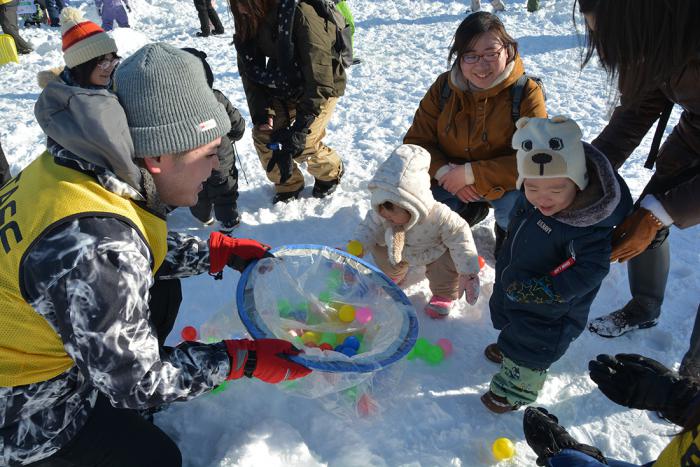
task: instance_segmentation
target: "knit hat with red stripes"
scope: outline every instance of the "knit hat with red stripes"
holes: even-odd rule
[[[80,10],[71,7],[67,7],[62,10],[60,18],[62,37],[62,47],[64,55],[64,59],[67,67],[72,68],[98,57],[112,53],[117,54],[117,47],[115,41],[99,26],[95,23],[84,18]]]

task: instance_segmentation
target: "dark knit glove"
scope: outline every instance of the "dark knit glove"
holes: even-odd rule
[[[559,303],[564,301],[560,295],[554,291],[552,278],[548,275],[543,277],[533,278],[522,281],[512,282],[506,289],[506,294],[510,300],[520,303],[548,304]]]
[[[610,400],[626,407],[648,410],[659,411],[665,418],[682,427],[689,412],[689,408],[694,400],[700,396],[700,385],[690,378],[680,377],[658,361],[635,354],[618,354],[614,356],[602,354],[589,362],[590,377]]]
[[[281,151],[287,153],[291,158],[295,158],[301,155],[306,145],[306,138],[310,131],[306,128],[298,128],[294,126],[280,129],[272,133],[271,138],[271,142],[281,144]]]
[[[274,384],[284,381],[293,380],[308,375],[312,370],[287,359],[284,355],[296,355],[300,353],[290,342],[278,339],[264,339],[254,340],[242,339],[238,340],[225,340],[226,349],[231,359],[231,369],[227,380],[236,379],[245,376],[249,378],[254,377],[266,382]]]
[[[266,256],[272,256],[268,251],[270,247],[255,240],[247,239],[232,238],[217,232],[211,232],[209,240],[209,256],[210,264],[209,273],[213,275],[219,274],[226,265],[241,272],[245,269],[250,262]]]
[[[279,184],[284,184],[291,176],[293,169],[293,160],[292,156],[289,152],[285,151],[280,143],[270,143],[267,147],[273,149],[273,154],[266,167],[266,171],[269,172],[273,171],[275,166],[278,167],[280,174]]]
[[[543,408],[528,407],[525,411],[523,418],[523,428],[527,443],[538,456],[536,461],[537,465],[542,466],[548,465],[547,459],[557,454],[564,449],[570,449],[579,451],[607,465],[607,461],[600,450],[592,446],[580,443],[573,438],[563,427],[558,424],[558,419]]]

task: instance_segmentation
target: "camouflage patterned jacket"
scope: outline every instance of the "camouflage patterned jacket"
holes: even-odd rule
[[[149,248],[136,230],[121,219],[105,217],[81,217],[58,224],[28,247],[22,265],[21,280],[31,307],[44,318],[61,338],[65,350],[75,364],[63,373],[49,380],[15,387],[0,387],[0,466],[28,464],[50,456],[72,439],[85,423],[95,404],[98,392],[102,393],[118,408],[147,408],[178,400],[190,399],[211,389],[224,381],[230,369],[230,361],[223,343],[207,344],[187,341],[174,347],[160,347],[149,317],[149,289],[154,281]],[[154,279],[181,278],[208,271],[208,244],[198,238],[169,232],[167,254]],[[125,198],[143,201],[145,195],[120,176],[98,164],[77,156],[53,141],[62,136],[46,130],[49,126],[41,125],[49,136],[49,150],[55,159],[91,175],[106,189]],[[119,104],[106,93],[93,91],[84,94],[87,100]],[[81,126],[97,134],[95,126],[101,124],[96,115],[83,114],[72,117],[90,119],[91,124]],[[110,121],[104,125],[115,125],[120,107],[107,112]],[[91,135],[81,135],[77,131],[71,135],[76,144],[82,144]],[[73,103],[81,100],[80,91],[65,90]],[[118,135],[128,135],[128,128],[109,127]],[[65,129],[69,122],[64,117],[60,123]],[[95,106],[81,107],[81,113]]]

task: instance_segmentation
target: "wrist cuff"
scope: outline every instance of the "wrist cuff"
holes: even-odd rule
[[[665,226],[669,226],[673,224],[673,220],[664,207],[660,201],[654,196],[648,194],[642,199],[640,203],[640,207],[650,211],[653,216],[663,225],[659,227]]]
[[[451,169],[450,165],[446,164],[439,168],[435,174],[434,178],[439,181],[439,180],[447,174]]]
[[[257,361],[257,354],[255,350],[249,350],[243,373],[247,378],[252,378],[254,372],[256,367]]]
[[[466,163],[464,164],[465,176],[465,181],[466,185],[473,185],[475,182],[475,178],[473,169],[471,163]]]

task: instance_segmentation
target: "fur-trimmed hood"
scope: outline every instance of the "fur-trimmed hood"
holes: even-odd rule
[[[576,227],[586,227],[595,225],[606,226],[614,226],[618,224],[631,208],[629,191],[626,185],[613,169],[606,157],[592,145],[583,142],[589,181],[588,186],[577,194],[571,206],[551,217],[562,223]]]
[[[60,76],[63,71],[65,67],[60,65],[59,67],[55,67],[48,70],[44,70],[37,73],[37,83],[40,88],[43,89],[51,82],[60,80]]]
[[[420,146],[412,145],[402,145],[397,148],[385,162],[381,164],[368,186],[371,193],[371,203],[374,210],[378,212],[378,206],[388,201],[410,211],[411,219],[404,229],[408,230],[427,216],[435,202],[430,189],[430,178],[428,172],[430,161],[430,154]]]

